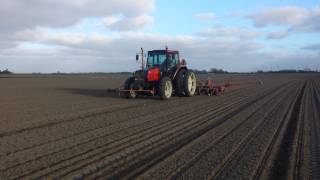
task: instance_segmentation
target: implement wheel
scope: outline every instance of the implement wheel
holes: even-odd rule
[[[137,94],[133,91],[132,91],[134,87],[135,79],[134,77],[132,77],[128,78],[125,82],[124,87],[125,90],[131,90],[126,92],[125,92],[124,96],[127,98],[133,99],[136,98]]]

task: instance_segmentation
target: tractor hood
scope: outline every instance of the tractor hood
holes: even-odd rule
[[[136,79],[143,80],[144,80],[146,76],[147,70],[139,70],[135,71],[133,75]]]

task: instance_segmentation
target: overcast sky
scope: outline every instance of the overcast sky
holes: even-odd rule
[[[221,68],[231,71],[246,71],[287,69],[291,68],[298,69],[308,68],[320,70],[320,1],[312,0],[305,1],[297,0],[254,0],[250,1],[244,0],[233,1],[203,0],[62,0],[0,0],[0,70],[7,68],[12,71],[20,73],[43,72],[101,72],[132,71],[140,67],[135,60],[135,55],[142,46],[145,50],[156,49],[163,49],[166,45],[170,48],[180,50],[181,56],[185,58],[190,67],[198,69]]]

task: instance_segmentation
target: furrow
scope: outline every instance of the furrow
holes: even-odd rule
[[[185,145],[185,144],[190,142],[213,128],[217,127],[215,123],[211,123],[213,124],[208,124],[203,128],[205,129],[200,129],[194,133],[184,138],[183,140],[179,141],[175,137],[174,140],[175,140],[177,144],[167,146],[167,151],[164,147],[164,150],[160,151],[162,153],[152,152],[156,155],[151,155],[152,153],[150,154],[149,160],[147,156],[142,159],[147,158],[148,160],[146,161],[140,160],[140,164],[142,162],[150,162],[148,161],[150,160],[154,161],[149,165],[143,164],[148,168],[153,164],[164,158],[177,150]],[[240,112],[250,104],[254,103],[260,99],[259,97],[258,99],[254,100],[243,106],[241,106],[235,110],[229,113],[225,116],[223,116],[219,119],[216,121],[220,123],[227,121],[226,120],[231,117],[234,116]],[[114,173],[114,175],[109,175],[110,177],[114,177],[118,178],[124,176],[126,176],[128,173],[133,171],[133,175],[138,173],[142,171],[138,169],[138,171],[134,173],[134,169],[132,170],[130,166],[128,168],[120,170],[119,171],[118,173]],[[139,161],[137,160],[133,162],[132,166],[137,167],[139,167]],[[157,160],[151,157],[158,157],[160,156],[161,157]],[[123,162],[123,164],[127,163],[128,162]],[[105,172],[105,170],[104,170],[100,172]],[[92,176],[95,177],[95,176],[96,175]],[[221,122],[218,121],[220,120]],[[99,174],[98,177],[100,176]]]
[[[286,115],[286,112],[289,108],[290,101],[294,94],[295,88],[289,92],[276,106],[273,106],[271,112],[265,114],[265,116],[261,122],[244,138],[229,156],[218,171],[214,171],[209,177],[209,179],[230,179],[240,176],[245,179],[251,178],[252,171],[253,171],[259,161],[261,156],[268,145],[268,140],[273,138],[277,132],[284,120],[283,120]],[[234,171],[235,168],[238,171]]]
[[[260,109],[261,110],[263,106],[275,99],[276,95],[283,91],[279,89],[279,92],[275,92],[272,96],[268,96],[264,98],[262,98],[257,102],[247,107],[245,111],[250,110],[249,118],[240,119],[238,118],[233,121],[228,120],[228,124],[231,124],[231,127],[226,125],[220,127],[227,130],[222,131],[221,135],[217,136],[218,132],[214,133],[216,136],[204,134],[202,138],[199,138],[199,143],[194,145],[192,146],[197,149],[185,151],[193,152],[191,151],[197,152],[196,154],[192,154],[184,153],[180,152],[181,156],[182,157],[178,158],[179,155],[175,154],[175,159],[168,159],[169,163],[164,163],[159,166],[159,168],[155,167],[153,171],[147,173],[147,174],[140,176],[140,178],[147,179],[151,178],[152,179],[155,174],[158,174],[160,178],[167,179],[170,177],[174,179],[178,177],[196,162],[205,154],[212,149],[215,145],[223,140],[223,139],[234,131],[235,131],[248,121],[250,116],[251,116]],[[157,173],[158,169],[162,169],[161,173]],[[184,159],[188,159],[190,160],[184,163]],[[180,161],[178,164],[170,163],[173,162],[177,162]],[[213,140],[206,140],[211,138]],[[183,157],[185,156],[190,158]]]
[[[292,161],[294,161],[295,153],[294,151],[296,150],[294,147],[297,140],[297,136],[299,132],[299,123],[301,119],[302,113],[301,106],[303,103],[303,99],[306,92],[306,90],[307,82],[305,82],[302,88],[294,105],[293,106],[293,110],[290,116],[289,122],[285,128],[284,136],[282,137],[280,146],[279,146],[275,156],[274,162],[278,162],[271,168],[269,175],[268,175],[270,179],[293,179],[294,169],[295,163],[294,165]]]
[[[81,159],[81,155],[82,156],[86,153],[82,153],[80,154],[77,153],[70,158],[64,158],[64,161],[62,162],[69,160],[70,160],[75,157],[79,158],[80,157]],[[96,146],[95,145],[94,150],[98,149],[105,146],[104,145],[103,143],[100,148],[100,146]],[[86,152],[90,152],[93,150],[88,149],[90,150],[84,151]],[[47,160],[45,157],[43,160]],[[118,139],[116,140],[120,140],[122,139]],[[33,172],[30,174],[34,173],[36,172]],[[40,168],[39,171],[41,170]],[[54,163],[53,165],[55,165]]]

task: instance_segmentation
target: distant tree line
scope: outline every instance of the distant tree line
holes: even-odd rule
[[[229,72],[222,69],[215,68],[211,68],[208,70],[200,70],[194,69],[193,71],[197,74],[206,74],[210,73],[223,74],[229,73]]]
[[[125,75],[132,74],[132,72],[83,72],[73,73],[69,73],[57,71],[57,72],[52,73],[48,73],[34,72],[31,74],[36,75],[43,75],[41,74],[48,75],[114,75],[112,74],[116,75],[118,74],[122,75]]]
[[[12,72],[7,69],[6,69],[2,71],[0,69],[0,74],[14,74]]]
[[[124,75],[129,75],[133,73],[131,72],[98,72],[72,73],[67,73],[58,71],[54,73],[48,73],[34,72],[31,74],[38,75],[44,74],[59,75],[108,75],[112,74],[117,75],[117,74]],[[312,70],[308,68],[306,68],[302,70],[289,69],[285,69],[276,71],[268,71],[258,70],[255,72],[250,72],[251,74],[258,73],[258,74],[261,73],[319,73],[319,71]],[[236,72],[229,72],[222,69],[215,68],[211,68],[208,70],[203,70],[193,69],[193,71],[197,74],[206,74],[210,73],[221,74],[235,73],[240,74],[242,73]],[[13,72],[12,72],[7,69],[6,69],[2,71],[0,69],[0,74],[13,74]]]
[[[268,71],[258,70],[257,73],[318,73],[318,71],[315,71],[308,68],[301,70],[290,69],[286,69],[275,71]]]
[[[302,70],[288,69],[286,69],[274,71],[267,71],[259,70],[255,72],[244,72],[245,74],[250,73],[250,74],[261,73],[319,73],[319,71],[313,70],[310,69],[310,68],[306,68]],[[208,70],[201,70],[193,69],[193,71],[197,74],[206,74],[210,73],[221,74],[226,74],[230,73],[237,74],[241,74],[243,73],[235,72],[229,72],[222,69],[214,68],[212,68]]]

